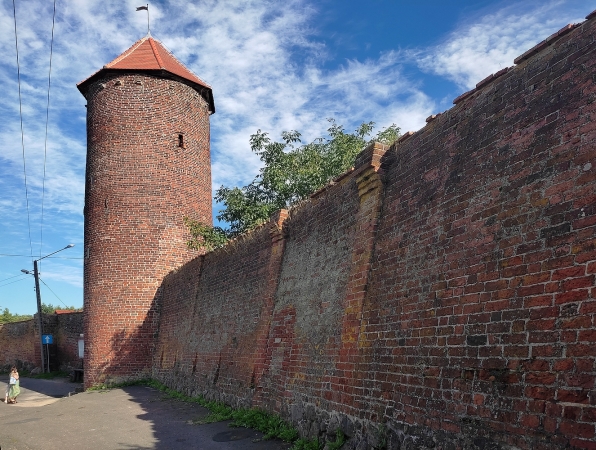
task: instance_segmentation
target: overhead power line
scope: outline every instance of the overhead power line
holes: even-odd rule
[[[0,280],[0,284],[1,283],[8,280],[18,277],[23,277],[23,274],[22,273],[2,280]]]
[[[68,307],[54,292],[40,277],[39,279],[54,295],[67,309]]]
[[[47,259],[61,259],[78,260],[85,259],[82,257],[66,257],[59,256],[55,257],[51,257]],[[28,258],[32,256],[30,255],[16,254],[1,254],[0,252],[0,257],[4,256],[5,257],[26,257]]]
[[[28,277],[25,275],[23,275],[23,277],[17,280],[0,285],[0,287],[2,287],[15,283],[25,280]]]
[[[28,195],[26,168],[25,148],[24,143],[23,117],[22,108],[21,82],[20,75],[20,67],[18,47],[17,18],[16,20],[16,7],[15,0],[13,0],[13,7],[14,27],[15,41],[18,87],[19,109],[20,122],[21,140],[22,152],[23,166],[25,189],[27,216],[27,218],[31,257],[33,258],[30,218]]]
[[[45,131],[44,150],[43,176],[42,185],[41,221],[40,228],[40,239],[39,256],[41,257],[43,242],[43,228],[44,210],[45,188],[46,168],[47,152],[48,130],[50,101],[51,79],[53,48],[55,23],[56,7],[56,0],[54,0],[53,5],[52,28],[51,34],[50,55],[49,62],[48,85],[47,96],[46,119]]]

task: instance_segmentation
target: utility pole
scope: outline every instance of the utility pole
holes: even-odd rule
[[[42,373],[45,373],[45,359],[44,355],[43,332],[42,307],[40,290],[39,281],[38,264],[38,260],[34,260],[34,273],[35,285],[37,301],[37,320],[38,328],[40,335],[39,337],[40,341],[41,358],[42,366]]]
[[[41,365],[42,373],[46,372],[46,367],[44,353],[43,331],[42,308],[40,288],[39,284],[39,280],[38,261],[39,261],[63,250],[74,247],[74,244],[68,244],[67,246],[61,249],[33,261],[34,265],[33,273],[35,280],[35,285],[37,304],[37,316],[38,314],[37,322],[40,335]],[[21,269],[21,272],[28,274],[32,274],[29,270]],[[49,366],[48,371],[49,373]]]

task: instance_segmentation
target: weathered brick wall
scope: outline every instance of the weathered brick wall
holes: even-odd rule
[[[150,375],[158,315],[156,300],[161,281],[171,270],[199,255],[187,249],[185,243],[189,235],[182,219],[186,216],[211,223],[211,188],[209,142],[209,115],[208,104],[195,89],[185,83],[164,77],[159,73],[108,72],[86,85],[88,145],[86,177],[84,299],[86,345],[85,350],[85,385],[89,386],[104,382]]]
[[[52,315],[55,319],[55,327],[52,331],[56,348],[56,355],[58,359],[58,369],[64,371],[69,371],[75,368],[80,369],[83,365],[83,361],[78,355],[78,343],[79,339],[83,339],[84,327],[83,320],[84,312],[69,312]],[[44,325],[44,334],[48,332]]]
[[[267,232],[276,220],[226,249],[206,255],[170,274],[163,284],[163,302],[158,349],[154,358],[153,375],[170,385],[239,405],[253,404],[279,413],[295,423],[306,436],[332,437],[339,427],[350,437],[347,448],[538,449],[596,448],[596,302],[594,292],[596,265],[596,127],[591,120],[596,111],[596,20],[589,20],[576,27],[568,27],[516,60],[516,66],[481,81],[476,89],[459,97],[454,108],[434,118],[418,133],[407,133],[390,150],[378,145],[366,148],[352,171],[290,213],[273,245]]]
[[[44,334],[52,334],[54,342],[49,348],[51,357],[50,364],[52,369],[67,371],[73,368],[80,368],[82,363],[78,356],[78,340],[83,331],[83,312],[71,312],[66,314],[59,314],[43,315],[43,326]],[[41,357],[40,338],[37,327],[36,315],[33,319],[19,322],[0,325],[0,370],[4,369],[15,363],[29,370],[41,366]]]
[[[293,210],[283,226],[286,240],[282,266],[280,271],[274,309],[270,318],[270,329],[266,352],[266,373],[257,389],[259,394],[254,403],[278,411],[289,411],[290,406],[301,402],[303,395],[314,395],[321,396],[324,389],[323,380],[333,369],[341,348],[342,320],[348,280],[351,267],[351,253],[358,208],[358,198],[355,184],[345,181],[320,194],[307,203]],[[318,216],[324,210],[325,217]]]
[[[0,371],[6,372],[11,366],[17,364],[20,368],[24,364],[29,368],[40,364],[35,364],[36,358],[36,349],[39,345],[35,333],[35,325],[33,319],[26,321],[2,324],[0,324]]]
[[[595,388],[596,322],[594,292],[596,265],[596,135],[592,117],[595,113],[596,75],[595,45],[596,21],[590,20],[487,85],[476,90],[397,148],[397,157],[388,174],[385,201],[378,236],[361,336],[363,344],[358,375],[365,387],[369,382],[368,407],[362,417],[376,421],[382,419],[398,438],[429,445],[436,438],[472,448],[482,442],[497,442],[523,448],[595,448],[596,392]]]
[[[155,353],[153,375],[172,386],[190,393],[199,393],[234,404],[249,405],[264,366],[260,356],[264,354],[273,304],[273,295],[279,270],[282,244],[278,222],[286,216],[282,212],[278,218],[263,226],[248,236],[240,239],[226,248],[197,258],[166,278],[163,284],[163,297],[159,343]]]

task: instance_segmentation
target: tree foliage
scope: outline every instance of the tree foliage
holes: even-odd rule
[[[56,310],[67,310],[76,311],[76,308],[73,306],[65,306],[55,305],[42,303],[42,314],[54,314]]]
[[[9,323],[23,321],[32,319],[34,315],[24,315],[14,314],[10,312],[8,308],[4,308],[4,309],[0,315],[0,323]],[[68,306],[62,307],[56,306],[49,304],[42,303],[42,314],[54,314],[57,309],[65,310],[69,310],[76,311],[77,309],[73,306]]]
[[[346,133],[343,126],[337,124],[334,119],[329,119],[328,137],[319,138],[308,144],[302,144],[300,132],[294,131],[282,132],[281,141],[273,141],[266,132],[259,130],[249,138],[251,150],[258,155],[263,164],[257,177],[249,184],[241,188],[221,186],[215,193],[215,200],[224,206],[217,216],[218,220],[229,223],[229,229],[215,227],[185,218],[185,223],[189,228],[192,237],[188,244],[190,248],[211,250],[223,245],[230,238],[245,232],[266,221],[277,210],[289,207],[327,184],[331,180],[352,167],[359,152],[368,144],[373,141],[391,144],[399,137],[399,128],[394,124],[382,130],[373,136],[374,122],[363,123],[352,133]]]
[[[9,323],[22,321],[32,319],[33,315],[24,315],[14,314],[10,312],[8,308],[4,308],[4,309],[0,315],[0,323]]]
[[[187,226],[192,237],[187,243],[188,247],[192,249],[197,249],[204,248],[208,251],[221,247],[228,241],[231,236],[227,231],[220,227],[215,227],[184,217],[184,224]]]

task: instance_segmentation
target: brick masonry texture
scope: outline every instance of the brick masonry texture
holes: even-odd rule
[[[185,243],[189,236],[183,221],[185,215],[211,224],[211,188],[209,142],[209,106],[197,91],[183,82],[162,76],[143,72],[107,71],[86,87],[88,148],[86,169],[84,303],[86,344],[85,349],[85,382],[87,386],[105,382],[141,377],[150,373],[158,315],[157,295],[162,279],[173,269],[190,260],[199,253],[187,250]]]
[[[339,428],[348,436],[347,449],[596,449],[596,298],[596,126],[591,118],[596,114],[596,20],[566,27],[517,59],[517,64],[481,80],[475,89],[456,98],[453,109],[430,117],[422,130],[406,133],[390,148],[373,143],[360,154],[353,169],[290,211],[281,211],[257,229],[222,248],[204,255],[186,250],[187,231],[182,222],[184,215],[211,222],[208,105],[199,93],[185,83],[156,73],[107,71],[84,87],[88,105],[88,150],[85,219],[85,386],[153,376],[171,387],[237,406],[256,406],[280,414],[297,426],[303,436],[333,440]],[[14,339],[1,329],[0,340]]]
[[[153,360],[153,376],[172,387],[239,406],[257,406],[280,414],[297,426],[303,436],[333,439],[338,428],[349,437],[345,449],[596,449],[596,371],[596,126],[591,118],[596,114],[596,21],[590,20],[568,29],[507,70],[500,72],[460,98],[452,109],[432,118],[422,130],[408,135],[389,148],[374,143],[359,156],[355,169],[306,201],[225,248],[199,257],[169,274],[163,281],[158,341]]]
[[[77,369],[82,368],[83,361],[78,355],[78,342],[84,331],[84,325],[83,320],[84,316],[84,312],[71,312],[67,313],[44,316],[44,334],[52,334],[54,339],[54,350],[56,353],[56,359],[50,368],[68,372],[72,369]]]
[[[368,407],[359,411],[359,418],[384,422],[393,433],[391,439],[429,446],[438,439],[445,448],[487,448],[488,444],[508,448],[595,448],[594,427],[596,393],[594,389],[595,359],[594,277],[596,206],[595,135],[591,118],[595,111],[594,22],[587,22],[558,42],[515,68],[441,116],[396,149],[397,159],[388,172],[385,197],[367,297],[369,304],[362,314],[358,379],[368,396]]]
[[[0,371],[4,372],[9,371],[12,365],[23,366],[30,368],[40,365],[40,363],[34,363],[41,360],[39,356],[39,342],[36,338],[36,329],[33,319],[24,321],[4,324],[0,325],[0,346],[1,352],[0,367]]]
[[[64,314],[43,315],[43,326],[44,334],[52,334],[54,343],[45,347],[50,353],[50,368],[54,370],[69,371],[75,368],[81,368],[83,362],[78,356],[78,341],[83,331],[83,312],[72,312]],[[0,325],[0,371],[6,371],[13,365],[30,370],[36,367],[41,367],[41,355],[40,344],[41,338],[38,331],[36,318],[25,321]]]
[[[225,400],[236,405],[241,400],[243,405],[248,406],[256,384],[260,379],[264,362],[260,358],[265,352],[273,303],[273,295],[281,254],[278,243],[272,243],[272,237],[281,234],[274,222],[231,244],[226,250],[220,250],[198,258],[165,279],[163,286],[163,307],[160,331],[162,338],[156,352],[154,372],[162,379],[166,379],[177,388],[193,393],[203,393],[210,397]]]

